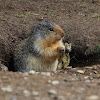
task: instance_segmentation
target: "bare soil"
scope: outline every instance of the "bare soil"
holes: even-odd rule
[[[61,26],[64,31],[65,31],[66,35],[64,39],[64,42],[68,42],[72,43],[71,62],[71,64],[70,64],[73,68],[66,69],[65,71],[55,72],[57,73],[50,72],[49,74],[51,75],[40,73],[31,74],[25,73],[19,73],[7,71],[0,71],[0,100],[100,100],[100,45],[100,1],[98,0],[0,0],[0,62],[0,66],[7,66],[11,69],[13,69],[13,52],[16,47],[16,45],[20,43],[23,39],[27,38],[30,33],[34,28],[35,25],[40,21],[44,19],[45,20],[49,20],[53,21]],[[47,93],[50,89],[54,90],[57,93]],[[56,81],[55,80],[59,83],[55,84],[52,84],[52,81]]]

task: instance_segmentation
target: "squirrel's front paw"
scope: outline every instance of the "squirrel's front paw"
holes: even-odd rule
[[[59,54],[60,53],[64,53],[65,51],[65,47],[63,45],[62,47],[58,47]]]

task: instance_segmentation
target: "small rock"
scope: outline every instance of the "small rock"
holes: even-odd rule
[[[32,13],[32,14],[38,16],[36,15],[41,15],[38,13]]]
[[[38,20],[41,21],[45,18],[42,16],[43,17],[39,17]]]
[[[28,90],[24,90],[23,92],[25,95],[25,96],[29,97],[30,96],[30,92]]]
[[[84,74],[84,71],[82,70],[77,70],[78,73],[83,74]]]
[[[1,87],[1,90],[7,92],[12,92],[13,90],[11,86],[6,86],[8,87]]]
[[[67,82],[63,81],[62,80],[61,85],[65,85],[66,83]]]
[[[59,95],[58,100],[67,100],[63,97],[65,96],[60,96]]]
[[[48,84],[51,84],[53,82],[50,80],[48,80]]]
[[[89,74],[92,75],[92,73]]]
[[[22,72],[18,72],[16,73],[23,74]],[[26,73],[25,71],[24,75]]]
[[[56,80],[55,80],[51,82],[53,83],[51,84],[56,85],[60,83],[60,82]]]
[[[5,65],[1,64],[1,61],[0,64],[0,71],[8,71],[8,69]]]
[[[56,95],[57,93],[55,90],[51,89],[48,91],[49,96],[50,95]]]
[[[51,96],[54,100],[58,100],[58,96],[56,95],[51,95]]]
[[[17,100],[17,99],[14,95],[13,98],[12,96],[10,100]]]
[[[25,80],[29,79],[27,78],[29,77],[24,77]]]
[[[38,73],[33,70],[31,70],[30,72],[29,70],[29,74],[35,74]]]
[[[18,92],[19,90],[23,90],[23,87],[17,87]]]
[[[95,71],[93,72],[96,74],[99,72]]]
[[[96,95],[92,95],[88,97],[87,96],[87,100],[99,100],[99,97]]]
[[[24,75],[27,76],[30,74],[27,72],[25,72]],[[20,72],[19,71],[19,73],[20,73]]]
[[[35,98],[31,100],[41,100],[40,97],[33,97]],[[42,98],[42,100],[43,100],[43,99]]]
[[[73,67],[71,66],[67,66],[67,69],[71,69]]]
[[[41,75],[47,76],[51,76],[51,73],[49,72],[41,72]]]
[[[80,80],[77,78],[73,78],[70,80],[75,81]]]
[[[38,92],[34,91],[32,93],[33,96],[38,96],[40,94]]]
[[[93,77],[90,77],[90,80],[93,80]]]
[[[78,92],[82,93],[84,90],[85,92],[85,88],[82,88],[82,87],[78,89]]]
[[[93,69],[96,70],[97,68],[96,64],[95,66],[94,64]]]
[[[72,76],[76,76],[76,74],[72,74]]]
[[[94,68],[92,67],[87,66],[87,67],[84,68],[90,69]]]
[[[85,80],[86,83],[89,83],[91,81],[89,80]]]
[[[64,82],[67,82],[69,80],[65,79],[64,78]]]
[[[88,79],[89,77],[90,76],[85,76],[84,79]]]

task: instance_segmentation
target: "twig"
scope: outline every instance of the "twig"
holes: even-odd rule
[[[96,2],[96,4],[100,6],[100,3]]]

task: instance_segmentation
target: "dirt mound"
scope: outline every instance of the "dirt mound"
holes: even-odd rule
[[[100,8],[99,1],[95,0],[74,0],[52,0],[54,1],[46,0],[47,1],[43,0],[27,0],[22,1],[20,0],[1,0],[0,3],[0,56],[3,63],[7,62],[9,61],[5,59],[8,58],[9,60],[9,55],[13,54],[14,47],[15,49],[17,44],[21,43],[19,42],[26,38],[36,24],[37,23],[42,19],[49,20],[53,21],[60,25],[64,30],[66,34],[66,36],[64,40],[64,42],[71,42],[72,44],[72,58],[74,55],[76,59],[83,59],[81,60],[85,59],[84,56],[87,57],[90,55],[94,55],[99,57],[96,59],[100,59],[99,53],[100,55],[100,37],[99,39],[100,31],[100,14],[99,10]],[[80,56],[81,54],[81,58]]]
[[[4,39],[5,38],[0,35],[0,59],[1,63],[6,63],[5,60],[6,58],[9,54],[9,47],[7,41]]]
[[[100,65],[95,65],[97,66],[92,66],[90,67],[88,66],[85,68],[68,69],[64,72],[50,73],[51,72],[43,73],[45,72],[39,73],[22,73],[4,72],[0,71],[0,100],[100,100],[100,80],[99,82],[100,76]]]

